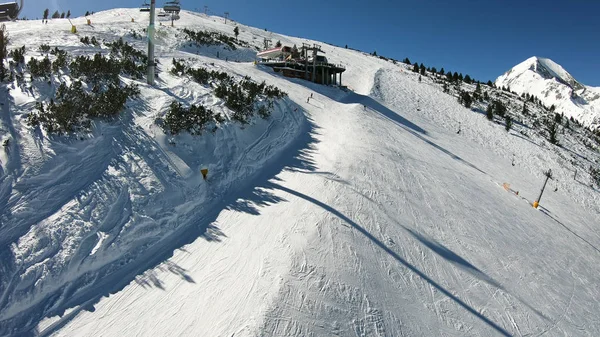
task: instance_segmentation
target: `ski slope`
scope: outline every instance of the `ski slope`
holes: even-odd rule
[[[14,335],[31,326],[33,336],[445,336],[600,335],[600,287],[600,193],[589,186],[583,171],[575,182],[567,149],[553,149],[541,138],[528,139],[518,134],[519,124],[509,133],[480,114],[463,107],[426,76],[421,83],[407,68],[359,52],[322,44],[329,61],[346,65],[343,81],[352,91],[279,76],[267,68],[253,66],[250,49],[231,53],[214,47],[195,50],[182,44],[174,28],[161,27],[157,51],[160,74],[156,88],[141,87],[145,105],[131,104],[119,124],[99,123],[91,138],[80,142],[37,136],[23,126],[20,116],[33,99],[15,88],[10,93],[10,114],[4,109],[1,124],[19,140],[19,161],[11,154],[3,157],[0,178],[1,245],[0,334]],[[224,109],[205,88],[167,73],[173,56],[279,86],[289,94],[269,121],[258,120],[242,129],[233,122],[211,135],[166,137],[153,122],[174,98]],[[7,25],[12,38],[34,48],[45,41],[82,53],[86,51],[55,19],[45,28],[18,21]],[[92,27],[78,26],[80,34],[117,38],[145,25],[138,10],[118,9],[94,14]],[[183,11],[175,26],[218,30],[231,35],[234,26],[213,18]],[[265,36],[285,44],[313,42],[240,25],[240,38],[259,44]],[[552,168],[557,180],[549,182],[539,209],[532,208],[547,168]],[[210,167],[208,184],[199,177],[199,168]],[[593,162],[599,154],[581,151],[580,155]],[[507,181],[519,196],[501,188]]]

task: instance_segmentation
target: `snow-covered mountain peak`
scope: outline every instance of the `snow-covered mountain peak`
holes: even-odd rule
[[[583,85],[579,82],[560,65],[548,58],[533,56],[518,64],[495,80],[496,87],[506,87],[519,94],[529,94],[537,97],[547,106],[555,106],[557,112],[576,119],[586,125],[594,127],[600,124],[600,89]]]
[[[584,86],[580,83],[560,65],[548,58],[533,56],[517,65],[503,75],[507,80],[514,79],[524,75],[528,72],[532,72],[540,76],[544,79],[549,80],[555,79],[557,81],[570,87],[575,90],[582,89]]]

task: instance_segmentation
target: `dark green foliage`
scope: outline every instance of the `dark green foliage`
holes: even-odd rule
[[[228,108],[234,112],[232,118],[244,124],[248,123],[251,117],[256,114],[264,118],[268,117],[274,107],[274,100],[287,96],[287,94],[276,87],[271,85],[266,85],[266,82],[258,83],[252,81],[250,77],[245,77],[237,83],[233,77],[224,72],[212,71],[202,68],[187,68],[181,61],[173,60],[173,67],[171,70],[172,74],[181,75],[185,74],[191,77],[197,82],[204,85],[208,85],[212,83],[214,87],[214,95],[223,100]]]
[[[24,64],[25,60],[24,58],[25,50],[25,46],[23,46],[20,48],[15,49],[10,52],[9,52],[8,56],[12,58],[15,63],[20,64]]]
[[[446,79],[451,82],[452,80],[453,82],[453,76],[451,72],[447,72],[446,75]]]
[[[526,102],[524,102],[523,105],[522,113],[523,115],[527,115],[528,113]]]
[[[464,82],[468,84],[472,83],[472,81],[471,77],[467,74],[464,78]]]
[[[111,43],[107,43],[106,45],[111,48],[112,61],[117,62],[120,68],[120,72],[138,79],[143,78],[146,72],[148,59],[145,53],[136,49],[132,46],[125,42],[120,37],[120,39]]]
[[[121,87],[110,83],[104,91],[98,86],[94,87],[91,93],[87,93],[81,81],[75,81],[70,87],[63,82],[56,91],[56,100],[51,100],[47,106],[40,102],[36,104],[36,111],[28,115],[28,125],[33,126],[42,125],[48,132],[61,134],[90,128],[90,118],[107,118],[117,115],[123,108],[128,98],[139,96],[139,91],[136,86],[129,86]]]
[[[480,94],[481,92],[481,87],[480,83],[478,83],[476,84],[475,93],[476,93]]]
[[[445,73],[445,71],[443,67],[442,67],[439,72],[440,75],[444,75]]]
[[[562,124],[563,116],[562,114],[555,113],[554,117],[554,121],[559,124]]]
[[[113,61],[108,58],[103,56],[99,53],[96,53],[93,58],[86,56],[78,56],[70,63],[71,75],[75,78],[84,78],[93,83],[97,83],[101,81],[107,81],[113,83],[119,83],[119,75],[121,70],[118,61]]]
[[[511,128],[513,124],[512,118],[507,114],[505,117],[505,129],[507,132],[510,131]]]
[[[184,64],[179,60],[176,60],[174,57],[172,60],[173,68],[169,71],[174,75],[180,76],[184,74],[185,74],[186,69]]]
[[[403,61],[403,63],[410,65],[411,63],[409,59],[410,58],[405,58]]]
[[[40,52],[45,53],[49,53],[51,48],[48,44],[44,44],[40,45],[40,49],[39,47]]]
[[[60,18],[63,18],[64,20],[65,16],[65,12],[62,12],[60,16]]]
[[[591,165],[590,164],[589,171],[590,175],[595,184],[599,187],[600,187],[600,168],[595,168]]]
[[[484,91],[484,92],[483,96],[484,100],[489,101],[490,99],[489,95],[487,91]]]
[[[501,117],[505,117],[507,111],[507,107],[500,101],[499,100],[495,100],[487,107],[490,108],[490,106],[493,112],[493,113]]]
[[[458,80],[456,81],[463,81],[464,79],[462,74],[461,72],[458,76]]]
[[[437,73],[437,69],[434,67],[432,67],[431,70],[432,73]]]
[[[491,119],[492,121],[494,116],[493,111],[493,107],[491,103],[487,105],[486,112],[486,118],[491,121]]]
[[[549,109],[551,112],[554,112],[556,107],[555,107],[554,103]],[[533,99],[533,96],[532,97]]]
[[[454,82],[458,82],[459,80],[459,76],[457,72],[454,72],[452,76],[452,81]]]
[[[489,87],[494,87],[493,81],[492,83],[491,80],[487,80],[489,81],[486,83]]]
[[[459,95],[458,99],[459,103],[465,106],[466,108],[470,108],[472,104],[473,100],[470,94],[466,91],[462,91]]]
[[[47,56],[40,61],[35,58],[31,58],[27,65],[29,69],[32,78],[40,78],[42,77],[46,79],[50,77],[52,70],[52,66],[51,62]]]
[[[81,78],[85,78],[93,83],[101,81],[108,81],[115,84],[119,83],[119,74],[127,75],[138,79],[143,77],[146,71],[147,57],[144,53],[137,50],[120,39],[112,43],[106,45],[111,48],[111,58],[106,57],[99,53],[96,53],[93,58],[86,56],[78,56],[70,65],[72,77]]]
[[[372,56],[377,56],[377,52],[375,50],[372,54]],[[276,47],[278,47],[277,44]]]
[[[215,45],[219,45],[224,44],[228,46],[232,50],[236,49],[235,43],[242,44],[242,43],[234,38],[218,32],[199,31],[197,32],[185,28],[183,31],[187,36],[191,40],[195,42],[199,45],[208,45],[206,46]]]
[[[235,26],[234,30],[233,31],[236,39],[238,38],[239,34],[239,30],[238,26]]]
[[[49,10],[50,9],[46,8],[43,13],[43,18],[44,20],[48,19],[49,14]]]
[[[420,66],[420,74],[422,75],[426,75],[426,69],[424,65],[422,63]]]
[[[6,69],[3,61],[7,56],[7,49],[9,41],[8,34],[7,30],[6,32],[6,27],[3,23],[0,27],[0,81],[3,81],[5,78],[7,73],[7,69]],[[24,46],[23,48],[23,54],[24,52]],[[12,78],[12,74],[11,72],[11,76]]]
[[[66,15],[67,18],[70,18],[71,14],[70,10],[69,9]]]
[[[415,62],[413,66],[413,70],[411,71],[418,73],[419,71],[419,66],[417,62]]]
[[[52,17],[54,19],[60,18],[60,14],[57,9],[53,14]]]
[[[206,109],[203,105],[192,105],[188,108],[184,108],[181,103],[173,101],[171,104],[164,121],[163,129],[171,134],[177,134],[183,131],[186,131],[193,135],[200,135],[205,125],[216,120],[222,122],[224,118],[219,114],[215,115],[210,109]]]
[[[86,17],[90,15],[90,12],[88,11],[86,11],[84,15],[85,17],[86,15]]]
[[[555,122],[553,122],[548,125],[548,138],[549,142],[553,144],[558,145],[557,132],[558,134],[558,124]]]
[[[65,68],[67,65],[67,52],[57,48],[51,52],[53,55],[57,55],[55,60],[52,64],[52,71],[57,72],[61,69]]]

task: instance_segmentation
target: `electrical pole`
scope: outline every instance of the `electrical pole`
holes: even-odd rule
[[[535,208],[537,208],[541,199],[543,193],[548,180],[551,179],[552,179],[552,172],[550,168],[548,171],[544,172],[544,174],[546,177],[545,181],[542,188],[540,192],[540,194],[536,201],[534,201],[533,206]]]
[[[225,12],[224,14],[225,18],[225,24],[227,24],[227,20],[229,15],[229,12]]]
[[[148,66],[147,83],[152,86],[154,83],[155,66],[154,59],[154,37],[155,29],[154,25],[156,0],[151,0],[150,17],[150,21],[148,29],[148,61],[147,68]]]

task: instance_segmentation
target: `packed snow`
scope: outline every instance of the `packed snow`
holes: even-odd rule
[[[24,119],[38,97],[49,94],[48,88],[9,86],[3,97],[0,131],[12,140],[0,158],[0,336],[383,336],[600,335],[600,192],[585,169],[600,162],[599,152],[582,145],[567,133],[561,137],[562,147],[553,146],[530,130],[530,126],[516,123],[510,133],[478,112],[463,107],[428,75],[420,82],[409,66],[377,58],[362,52],[300,38],[285,36],[211,16],[182,11],[179,19],[157,27],[158,80],[154,88],[140,82],[141,99],[130,102],[118,121],[95,122],[93,132],[85,137],[52,136],[27,126]],[[257,119],[243,127],[231,120],[218,130],[200,135],[165,135],[155,122],[173,100],[204,105],[228,115],[227,107],[206,87],[169,73],[173,57],[203,66],[275,85],[288,93],[268,120]],[[61,47],[76,55],[94,52],[78,41],[81,36],[93,36],[111,41],[122,37],[143,51],[146,42],[129,34],[147,26],[147,15],[135,9],[116,9],[93,14],[90,27],[82,17],[74,19],[79,34],[71,34],[68,20],[52,20],[46,25],[31,21],[6,23],[14,46],[27,45],[27,57],[39,56],[39,44]],[[269,68],[253,64],[256,49],[266,37],[284,44],[320,43],[330,62],[344,64],[343,87],[325,86],[280,76]],[[240,38],[253,46],[232,51],[221,47],[197,48],[182,40],[178,28],[219,31],[232,36],[236,24],[240,29]],[[530,205],[538,197],[547,168],[554,172],[537,210]],[[209,168],[209,181],[202,180],[200,168]]]

